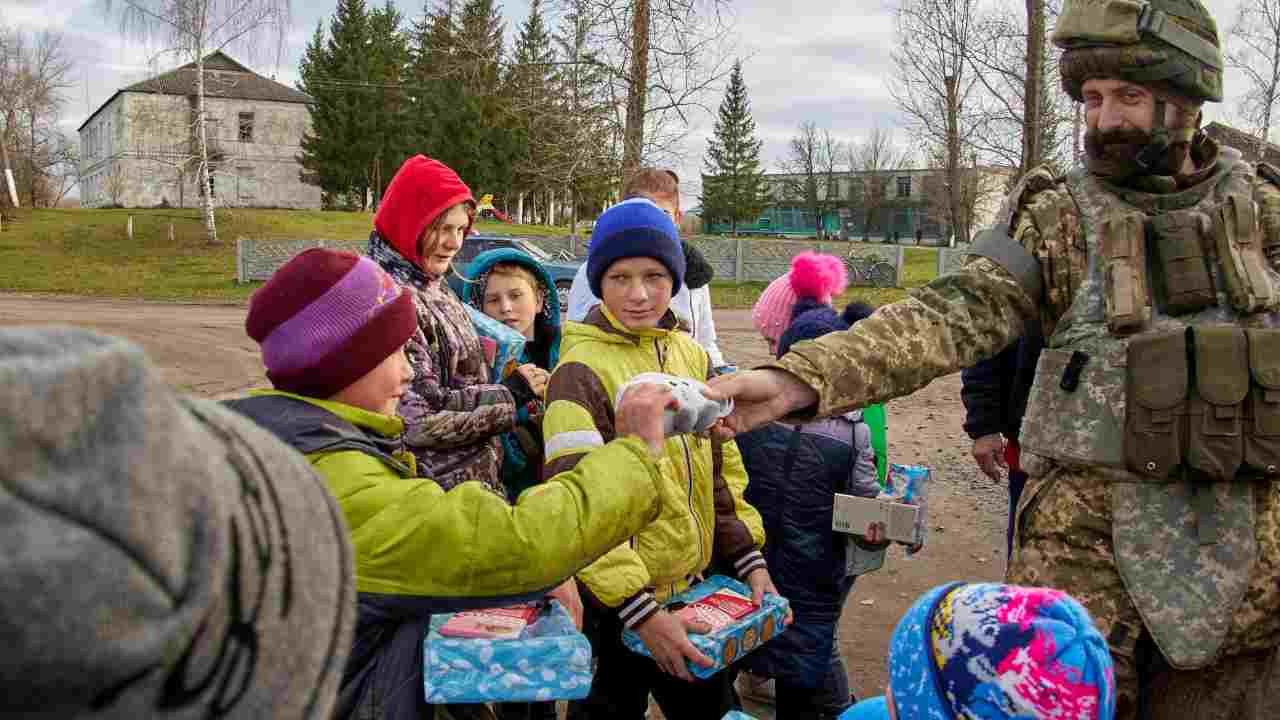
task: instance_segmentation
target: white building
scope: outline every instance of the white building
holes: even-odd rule
[[[201,204],[194,119],[196,104],[196,71],[193,63],[117,91],[80,126],[81,152],[80,174],[81,204],[86,207],[118,205],[128,207],[197,207]],[[321,188],[302,181],[302,168],[297,161],[302,135],[310,128],[309,95],[255,73],[219,51],[205,58],[206,121],[214,197],[218,206],[317,209],[321,206]]]

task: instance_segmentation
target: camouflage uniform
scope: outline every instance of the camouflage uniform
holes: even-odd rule
[[[1233,384],[1212,372],[1219,358],[1233,354],[1216,339],[1234,332],[1280,328],[1280,189],[1230,150],[1197,133],[1188,150],[1199,171],[1171,182],[1113,184],[1083,169],[1060,178],[1041,168],[1025,175],[1002,211],[1002,242],[976,243],[978,257],[846,331],[798,345],[776,364],[819,391],[818,414],[829,415],[910,393],[939,376],[971,365],[998,352],[1019,336],[1026,320],[1038,316],[1049,339],[1028,403],[1021,440],[1030,478],[1019,509],[1017,547],[1009,568],[1009,582],[1060,587],[1082,600],[1109,641],[1116,663],[1118,717],[1280,719],[1280,675],[1274,661],[1280,638],[1280,462],[1280,415],[1271,427],[1272,412],[1280,413],[1280,346],[1275,335],[1237,333],[1244,380]],[[1200,468],[1208,461],[1187,455],[1189,444],[1215,442],[1220,434],[1255,453],[1216,476]],[[1175,293],[1186,287],[1182,249],[1203,251],[1202,305],[1187,312]],[[1058,34],[1107,1],[1078,0],[1065,7]],[[1171,364],[1134,361],[1166,341],[1185,342]],[[1180,423],[1190,418],[1168,437],[1148,432],[1162,422]],[[1167,0],[1172,12],[1204,9],[1186,0]],[[1213,99],[1213,88],[1192,97]],[[1127,234],[1123,222],[1139,223]]]

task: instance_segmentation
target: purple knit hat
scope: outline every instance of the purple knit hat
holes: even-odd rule
[[[276,271],[251,297],[246,325],[248,335],[260,344],[268,378],[276,389],[319,398],[330,398],[371,371],[406,342],[417,328],[416,311],[412,296],[372,261],[356,254],[313,248],[298,255]]]

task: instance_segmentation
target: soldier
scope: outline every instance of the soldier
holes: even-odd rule
[[[1060,587],[1086,604],[1115,658],[1119,718],[1280,718],[1280,675],[1273,662],[1280,637],[1280,474],[1280,219],[1280,174],[1267,165],[1252,166],[1199,131],[1201,103],[1221,101],[1222,62],[1215,22],[1197,0],[1067,0],[1054,32],[1064,89],[1087,107],[1086,168],[1058,178],[1043,168],[1028,172],[1010,196],[995,228],[981,234],[966,265],[846,331],[795,346],[790,354],[764,369],[718,378],[713,387],[738,403],[726,426],[738,432],[783,415],[831,415],[912,392],[932,380],[992,356],[1022,333],[1025,321],[1040,318],[1048,342],[1030,395],[1022,438],[1031,480],[1018,508],[1018,545],[1009,570],[1009,582]]]

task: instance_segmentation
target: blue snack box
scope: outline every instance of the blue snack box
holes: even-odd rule
[[[756,720],[754,717],[740,711],[733,710],[726,714],[721,720]]]
[[[426,702],[432,704],[502,702],[524,702],[583,699],[588,695],[592,682],[591,647],[586,637],[577,631],[569,614],[559,602],[553,600],[523,632],[520,638],[511,640],[445,637],[438,634],[438,630],[453,614],[438,614],[431,617],[431,628],[424,642],[424,688]]]
[[[717,663],[711,667],[703,667],[690,663],[687,668],[697,678],[709,678],[786,629],[785,619],[789,611],[789,601],[779,595],[766,594],[759,609],[741,618],[726,627],[708,634],[688,634],[693,645]],[[678,602],[690,604],[724,588],[750,598],[752,590],[744,583],[724,576],[716,575],[673,597],[668,604]],[[627,648],[646,657],[652,656],[637,634],[630,630],[623,630],[623,642]]]
[[[487,363],[491,372],[491,382],[500,382],[513,372],[520,365],[519,360],[524,350],[527,341],[522,334],[495,319],[491,318],[469,304],[464,303],[463,307],[467,312],[479,339]]]

